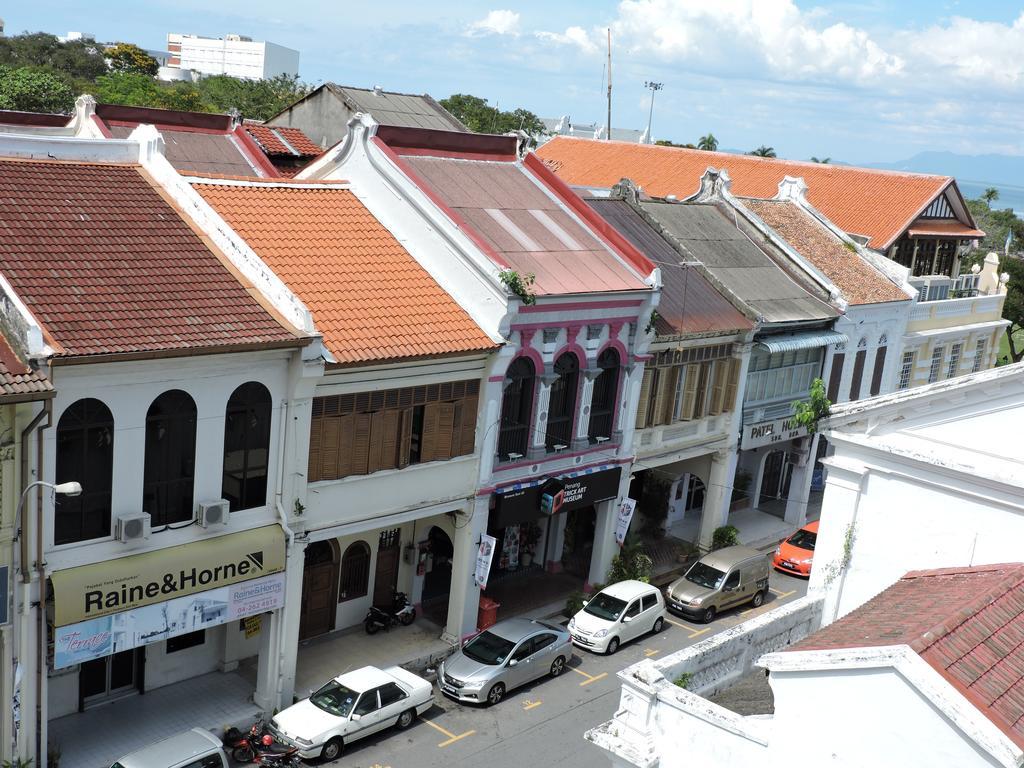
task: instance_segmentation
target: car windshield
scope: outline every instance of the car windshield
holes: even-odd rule
[[[488,631],[484,631],[471,640],[463,649],[463,654],[477,662],[490,665],[497,665],[503,663],[513,648],[515,644]]]
[[[721,583],[725,575],[723,571],[713,568],[702,562],[696,562],[686,574],[685,579],[706,588],[713,589],[717,588]]]
[[[310,700],[314,705],[322,710],[339,717],[348,717],[359,694],[336,681],[330,681],[310,696]]]
[[[799,530],[788,539],[788,543],[797,548],[814,551],[816,542],[816,533],[803,529]]]
[[[602,592],[597,595],[587,603],[584,609],[587,613],[594,615],[604,620],[613,621],[617,620],[620,615],[627,605],[626,601],[611,596]]]

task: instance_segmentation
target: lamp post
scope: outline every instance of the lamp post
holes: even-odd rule
[[[653,143],[653,137],[651,132],[652,128],[653,109],[656,92],[663,89],[664,85],[663,83],[651,81],[645,81],[644,87],[651,90],[651,98],[649,112],[649,118],[647,128],[647,143]]]
[[[51,489],[53,493],[75,497],[82,493],[82,487],[80,483],[73,481],[56,484],[43,481],[34,481],[27,486],[22,493],[17,507],[14,521],[15,533],[12,543],[18,542],[22,535],[21,517],[25,501],[30,491],[35,487],[46,487]],[[28,571],[23,561],[18,564],[24,581],[28,581]]]

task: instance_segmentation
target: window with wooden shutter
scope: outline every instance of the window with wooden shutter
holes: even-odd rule
[[[686,366],[685,373],[683,402],[680,414],[680,420],[692,420],[694,416],[697,393],[697,389],[700,365],[691,364]]]
[[[372,413],[360,413],[353,416],[353,426],[350,432],[352,439],[350,474],[367,474],[368,467]]]
[[[851,401],[859,399],[866,356],[866,350],[862,349],[856,352],[853,373],[849,397]]]
[[[674,367],[667,369],[659,370],[659,387],[655,411],[655,423],[661,425],[669,424],[673,421],[676,389],[680,373],[680,367]]]
[[[423,411],[423,419],[420,442],[420,454],[419,458],[420,462],[426,462],[433,461],[435,457],[437,445],[438,423],[438,413],[437,404],[433,403],[424,406]]]
[[[838,352],[833,355],[832,364],[827,392],[827,398],[834,403],[837,401],[839,394],[839,388],[845,361],[845,354]]]
[[[699,365],[696,389],[694,399],[694,406],[691,418],[696,419],[702,418],[707,415],[711,378],[711,367],[713,363],[707,362]]]
[[[398,457],[398,467],[403,468],[409,465],[411,458],[410,459],[413,432],[414,408],[405,408],[400,412],[400,431]]]
[[[398,449],[401,412],[397,410],[386,410],[377,412],[371,415],[371,422],[370,441],[368,455],[368,472],[370,473],[384,469],[395,469],[398,465]]]
[[[726,360],[710,363],[713,368],[711,403],[709,411],[710,415],[719,415],[722,411],[724,398],[724,394],[730,368],[730,362]]]
[[[655,373],[655,369],[651,368],[645,368],[642,379],[637,410],[636,425],[638,429],[646,428],[649,424],[648,414],[651,390]]]
[[[321,480],[321,467],[322,463],[321,450],[321,445],[323,426],[323,418],[315,418],[311,421],[310,430],[310,441],[309,448],[307,477],[309,482],[315,482]]]
[[[320,479],[334,479],[341,476],[339,456],[340,448],[340,438],[343,422],[351,417],[328,417],[323,420],[321,443],[321,468],[319,474]]]
[[[741,366],[741,360],[734,358],[728,361],[728,375],[724,395],[723,412],[727,413],[732,411],[736,404],[738,382]]]
[[[880,393],[882,379],[887,349],[884,345],[876,349],[871,383],[870,388],[870,395],[874,396]]]
[[[475,443],[478,399],[475,395],[460,401],[461,411],[459,422],[459,433],[458,440],[453,439],[453,456],[460,455],[471,455],[474,451]]]

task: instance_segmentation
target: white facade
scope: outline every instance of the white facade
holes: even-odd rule
[[[1024,366],[1015,364],[837,408],[822,429],[836,453],[827,460],[828,474],[810,588],[825,593],[825,624],[849,612],[911,570],[1018,561],[1024,532],[1024,452],[1019,436],[1024,428]]]
[[[246,79],[268,79],[280,75],[298,76],[300,52],[267,41],[254,41],[250,38],[233,34],[226,35],[221,39],[188,34],[168,33],[167,38],[167,48],[171,55],[166,67],[193,71],[203,75],[225,75]]]

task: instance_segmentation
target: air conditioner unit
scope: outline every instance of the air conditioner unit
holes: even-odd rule
[[[116,520],[115,537],[121,542],[125,543],[137,540],[148,539],[150,535],[151,519],[149,514],[144,512],[119,515]]]
[[[230,509],[228,500],[223,499],[209,502],[200,502],[198,514],[198,523],[201,527],[206,528],[221,526],[226,526],[228,522]]]

